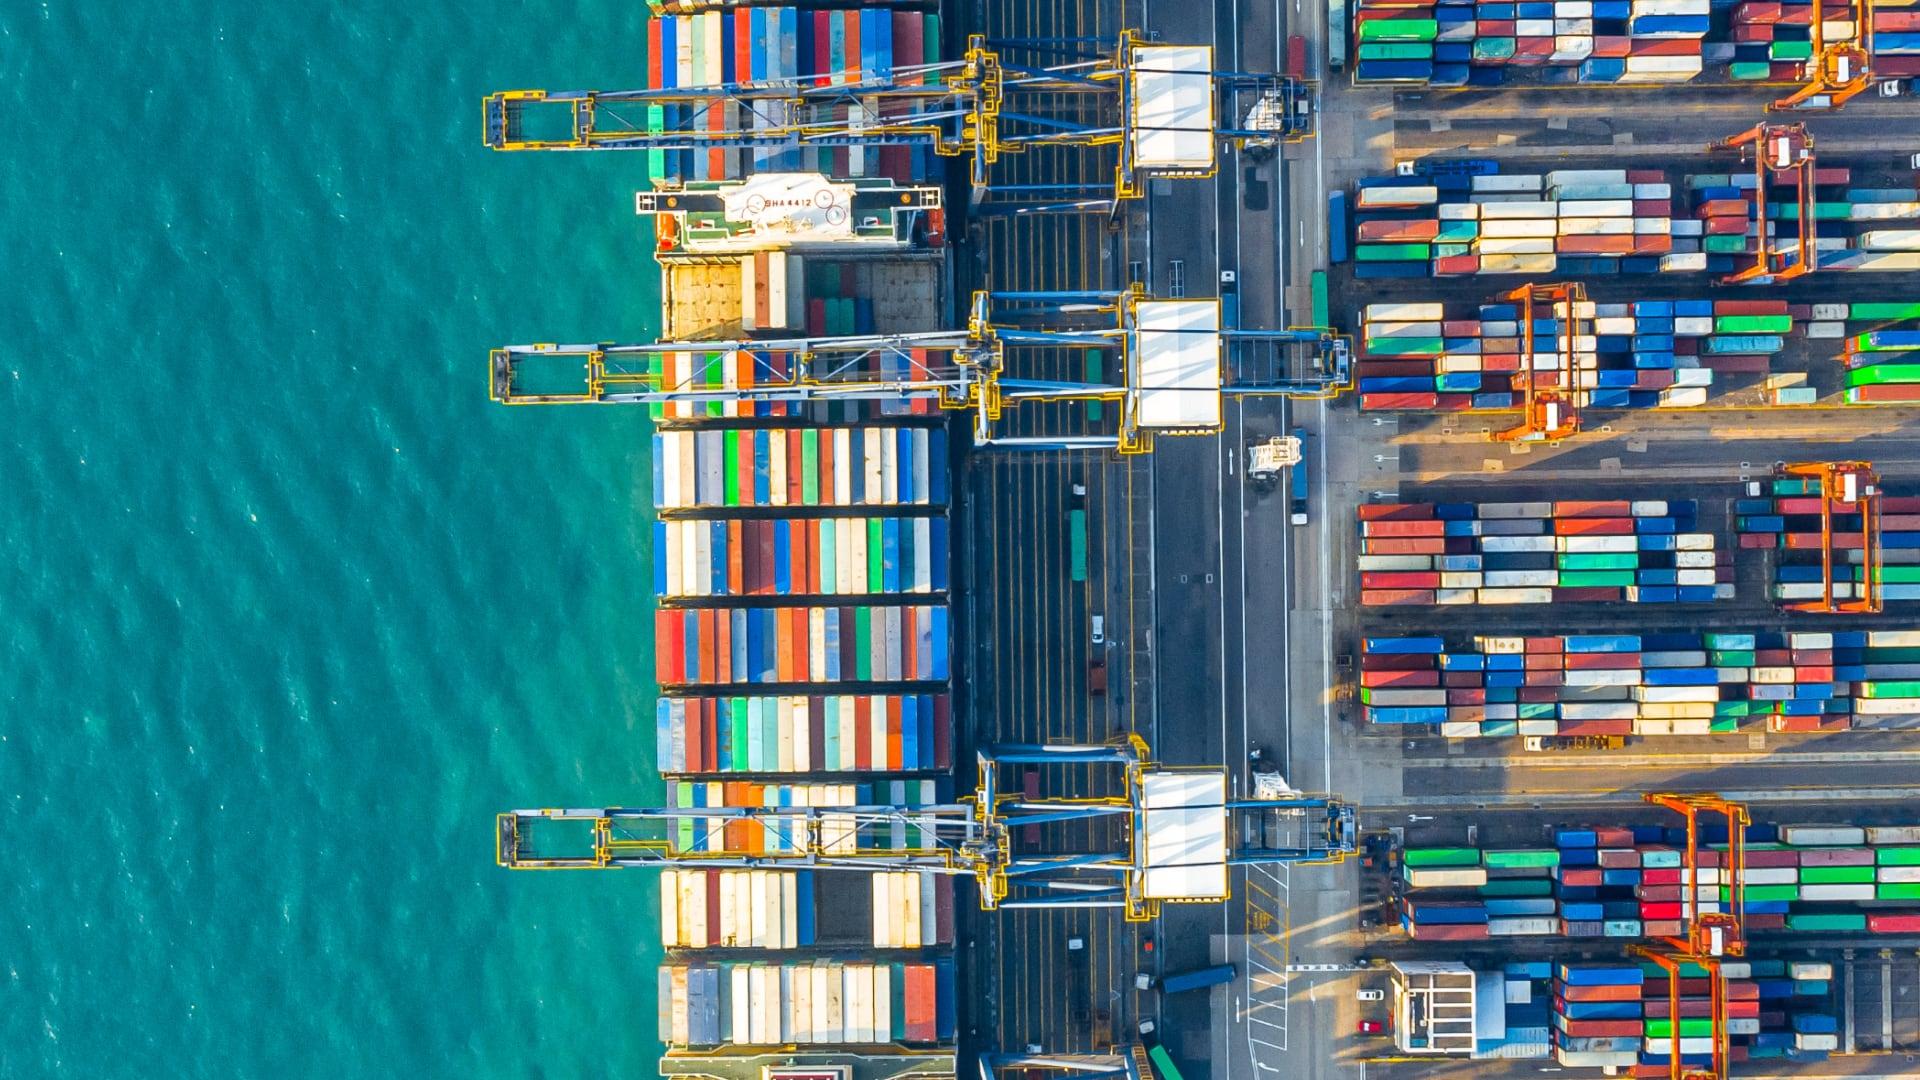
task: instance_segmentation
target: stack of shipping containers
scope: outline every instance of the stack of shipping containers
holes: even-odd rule
[[[1533,363],[1527,363],[1520,307],[1510,302],[1457,307],[1440,303],[1373,303],[1363,309],[1358,380],[1362,410],[1441,410],[1510,409],[1523,404],[1524,392],[1513,384],[1527,369],[1552,370],[1559,366],[1560,320],[1535,314]],[[1752,318],[1731,309],[1757,302],[1691,300],[1646,300],[1586,304],[1576,313],[1572,336],[1575,371],[1566,382],[1583,408],[1656,408],[1706,405],[1718,375],[1767,374],[1773,355],[1785,347],[1786,333],[1756,334],[1740,330]]]
[[[1793,249],[1800,234],[1792,185],[1774,185],[1768,193],[1765,221],[1758,220],[1757,182],[1752,172],[1682,173],[1661,169],[1565,169],[1539,173],[1506,173],[1491,163],[1475,162],[1470,169],[1428,165],[1425,174],[1366,177],[1359,181],[1353,205],[1355,275],[1364,279],[1483,274],[1522,274],[1587,277],[1621,274],[1730,273],[1751,263],[1764,228],[1778,251]],[[1815,260],[1820,271],[1920,271],[1920,197],[1911,186],[1854,186],[1854,170],[1846,167],[1816,168]]]
[[[1554,965],[1551,991],[1554,1056],[1563,1067],[1664,1068],[1676,1052],[1684,1064],[1704,1067],[1712,1061],[1713,1049],[1710,988],[1705,968],[1683,969],[1679,1026],[1676,1032],[1666,973],[1656,965],[1637,963],[1563,963]],[[1730,1060],[1736,1063],[1774,1061],[1816,1062],[1838,1049],[1838,1022],[1832,963],[1823,961],[1758,958],[1726,962],[1722,968]]]
[[[1732,895],[1720,867],[1725,844],[1703,844],[1690,898],[1686,895],[1683,828],[1637,826],[1557,828],[1552,847],[1522,849],[1480,848],[1408,848],[1403,854],[1402,929],[1416,940],[1475,941],[1506,937],[1634,940],[1683,935],[1691,914],[1724,911]],[[1909,934],[1920,928],[1920,828],[1913,826],[1755,826],[1749,830],[1743,885],[1745,926],[1750,935],[1817,933]]]
[[[1823,539],[1820,488],[1817,480],[1792,477],[1750,484],[1750,496],[1735,503],[1739,547],[1774,551],[1773,599],[1786,603],[1819,600],[1825,591],[1822,559],[1829,542]],[[1891,602],[1920,600],[1920,496],[1882,496],[1880,500],[1881,562],[1878,574],[1884,599]],[[1833,573],[1833,593],[1836,599],[1853,599],[1861,593],[1865,578],[1864,523],[1860,510],[1850,503],[1834,504],[1831,545],[1838,553]]]
[[[896,78],[896,69],[937,62],[941,52],[939,15],[930,12],[873,6],[833,8],[745,7],[657,17],[647,22],[648,89],[807,78],[822,87]],[[938,165],[931,150],[921,146],[839,147],[798,149],[722,149],[650,152],[650,175],[689,180],[725,179],[766,171],[816,171],[840,177],[886,176],[901,182],[934,179]],[[680,103],[659,106],[648,122],[655,130],[681,130],[684,124],[701,124],[715,131],[757,126],[771,113],[755,114],[730,101],[718,99],[712,105]],[[877,94],[841,108],[876,118],[883,114],[882,99]],[[928,77],[910,70],[897,78],[910,84]]]
[[[1353,6],[1357,81],[1481,87],[1508,84],[1653,84],[1713,80],[1796,82],[1804,80],[1812,55],[1811,28],[1815,10],[1812,0],[1745,0],[1729,4],[1714,0],[1545,0],[1514,2],[1462,0],[1359,0]],[[1920,7],[1908,0],[1873,7],[1874,71],[1884,79],[1920,75]],[[1825,40],[1848,40],[1856,31],[1847,9],[1825,9]]]
[[[1602,501],[1371,504],[1359,506],[1361,603],[1365,606],[1532,604],[1579,602],[1700,603],[1732,596],[1731,552],[1717,551],[1713,533],[1698,531],[1697,508],[1693,500]]]
[[[1360,698],[1371,723],[1434,725],[1446,737],[1689,735],[1732,733],[1758,721],[1774,732],[1822,732],[1858,727],[1897,727],[1920,722],[1920,686],[1899,677],[1919,653],[1920,633],[1906,631],[1773,632],[1680,632],[1509,637],[1483,635],[1451,643],[1444,637],[1365,637],[1362,642]]]
[[[656,676],[664,692],[656,713],[657,752],[672,806],[914,807],[952,799],[947,436],[935,417],[885,418],[872,406],[864,423],[812,427],[783,410],[707,419],[696,406],[658,410],[664,428],[654,435]],[[685,956],[661,969],[661,1036],[676,1050],[781,1045],[922,1046],[953,1041],[953,879],[926,871],[686,870],[670,874],[663,895],[663,938],[676,949],[791,949],[808,955],[774,960]],[[805,851],[809,838],[801,827],[691,817],[680,822],[673,843],[678,852],[772,855]],[[814,840],[841,854],[931,847],[932,837],[905,821],[880,822],[827,814]]]

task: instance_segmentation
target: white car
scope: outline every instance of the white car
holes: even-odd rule
[[[1364,1002],[1378,1002],[1383,1001],[1385,996],[1383,990],[1362,988],[1356,991],[1356,1000]]]

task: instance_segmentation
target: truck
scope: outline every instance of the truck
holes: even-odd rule
[[[1306,432],[1297,432],[1300,443],[1300,459],[1290,466],[1290,520],[1292,525],[1303,526],[1309,522],[1308,495],[1307,444],[1309,436]]]
[[[1158,989],[1164,994],[1176,993],[1207,988],[1231,982],[1237,975],[1237,970],[1233,964],[1221,964],[1205,968],[1155,977],[1144,972],[1136,977],[1136,986],[1142,989]]]
[[[1069,513],[1070,567],[1070,579],[1076,583],[1087,581],[1087,553],[1086,488],[1084,483],[1076,482],[1071,485]]]
[[[1239,328],[1239,298],[1237,288],[1237,273],[1233,270],[1221,270],[1220,275],[1221,323],[1222,329],[1235,330]]]

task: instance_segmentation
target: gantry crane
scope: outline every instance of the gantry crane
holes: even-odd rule
[[[654,866],[753,867],[786,866],[863,870],[921,869],[975,878],[983,910],[1030,907],[1121,907],[1130,922],[1151,919],[1163,903],[1221,901],[1229,895],[1229,865],[1339,861],[1355,850],[1354,809],[1328,797],[1288,792],[1272,799],[1231,799],[1223,768],[1174,768],[1152,763],[1144,741],[1131,736],[1109,745],[988,746],[979,753],[979,785],[971,797],[937,805],[775,806],[531,809],[499,814],[496,826],[496,861],[510,869],[607,869]],[[996,773],[1003,764],[1064,764],[1117,767],[1124,794],[1101,798],[1040,797],[1001,790]],[[568,854],[542,853],[532,834],[540,822],[590,822],[591,847]],[[1069,851],[1029,851],[1031,839],[1015,840],[1029,827],[1059,823],[1087,824],[1090,838]],[[882,846],[872,838],[881,831],[902,842]],[[1291,829],[1274,829],[1271,816],[1282,815]]]
[[[822,400],[929,400],[946,409],[973,409],[976,443],[1011,449],[1117,449],[1124,454],[1151,450],[1154,435],[1203,434],[1219,430],[1225,396],[1329,396],[1351,385],[1348,340],[1323,328],[1279,330],[1222,330],[1217,299],[1151,300],[1137,287],[1121,292],[982,292],[974,294],[967,329],[890,335],[619,344],[532,344],[494,349],[490,355],[490,386],[494,400],[508,404],[724,402],[800,402]],[[1110,400],[1121,405],[1116,435],[999,435],[994,426],[1008,405],[1024,402]],[[1126,376],[1121,384],[1004,378],[1009,351],[1062,347],[1116,352]],[[1304,379],[1269,373],[1272,350],[1303,349],[1312,353],[1318,373]],[[527,365],[557,360],[585,366],[580,388],[555,391]]]
[[[1584,284],[1576,282],[1552,284],[1528,284],[1503,295],[1501,299],[1520,303],[1521,368],[1513,378],[1514,387],[1524,392],[1523,421],[1518,427],[1492,433],[1494,441],[1553,444],[1578,432],[1580,424],[1578,398],[1584,391],[1580,384],[1579,350],[1580,324],[1588,301]],[[1537,305],[1546,305],[1556,328],[1552,352],[1542,353],[1538,348],[1536,338]],[[1553,366],[1542,372],[1537,361],[1542,357],[1550,358]]]
[[[1870,463],[1859,461],[1824,463],[1790,463],[1779,466],[1780,475],[1810,478],[1818,481],[1821,523],[1821,558],[1823,591],[1821,599],[1785,604],[1789,611],[1833,613],[1877,613],[1883,609],[1881,578],[1880,494],[1875,471]],[[1858,512],[1862,520],[1862,574],[1857,595],[1843,600],[1835,596],[1836,537],[1833,520],[1836,514]]]
[[[1685,821],[1686,837],[1682,866],[1683,914],[1687,916],[1684,936],[1662,937],[1658,945],[1631,945],[1628,950],[1659,965],[1667,976],[1670,1026],[1669,1080],[1725,1080],[1730,1059],[1725,988],[1720,966],[1723,959],[1744,957],[1744,839],[1750,817],[1745,807],[1714,794],[1647,793],[1645,801],[1680,813]],[[1686,964],[1696,965],[1708,973],[1712,1045],[1711,1071],[1683,1064],[1680,1050],[1682,1017],[1680,979]],[[1723,888],[1728,899],[1721,912],[1700,911],[1699,856],[1701,848],[1700,815],[1720,815],[1726,822],[1727,842],[1717,892]]]
[[[1853,34],[1840,40],[1828,41],[1822,0],[1812,0],[1810,32],[1812,54],[1807,63],[1805,84],[1793,93],[1768,105],[1768,111],[1785,111],[1841,108],[1845,103],[1866,90],[1873,83],[1873,0],[1848,0],[1847,7]]]
[[[1753,264],[1721,279],[1724,284],[1783,282],[1813,271],[1817,267],[1815,205],[1815,145],[1804,124],[1761,123],[1746,131],[1711,144],[1710,151],[1739,150],[1744,154],[1751,148],[1756,182],[1752,215],[1756,234]],[[1792,249],[1783,249],[1775,244],[1768,212],[1769,187],[1776,181],[1794,185],[1796,212],[1792,220],[1798,238]]]

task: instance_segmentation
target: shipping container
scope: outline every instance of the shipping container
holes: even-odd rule
[[[951,768],[952,715],[949,695],[844,695],[828,694],[755,697],[662,697],[656,704],[656,760],[660,771],[668,774],[927,771]]]
[[[653,437],[653,496],[655,508],[662,511],[770,507],[947,506],[948,497],[948,461],[946,431],[937,427],[870,427],[701,429],[659,431]]]
[[[838,871],[754,869],[668,869],[661,876],[662,946],[672,949],[752,949],[781,950],[866,947],[888,949],[949,947],[954,941],[953,877],[928,871]]]

